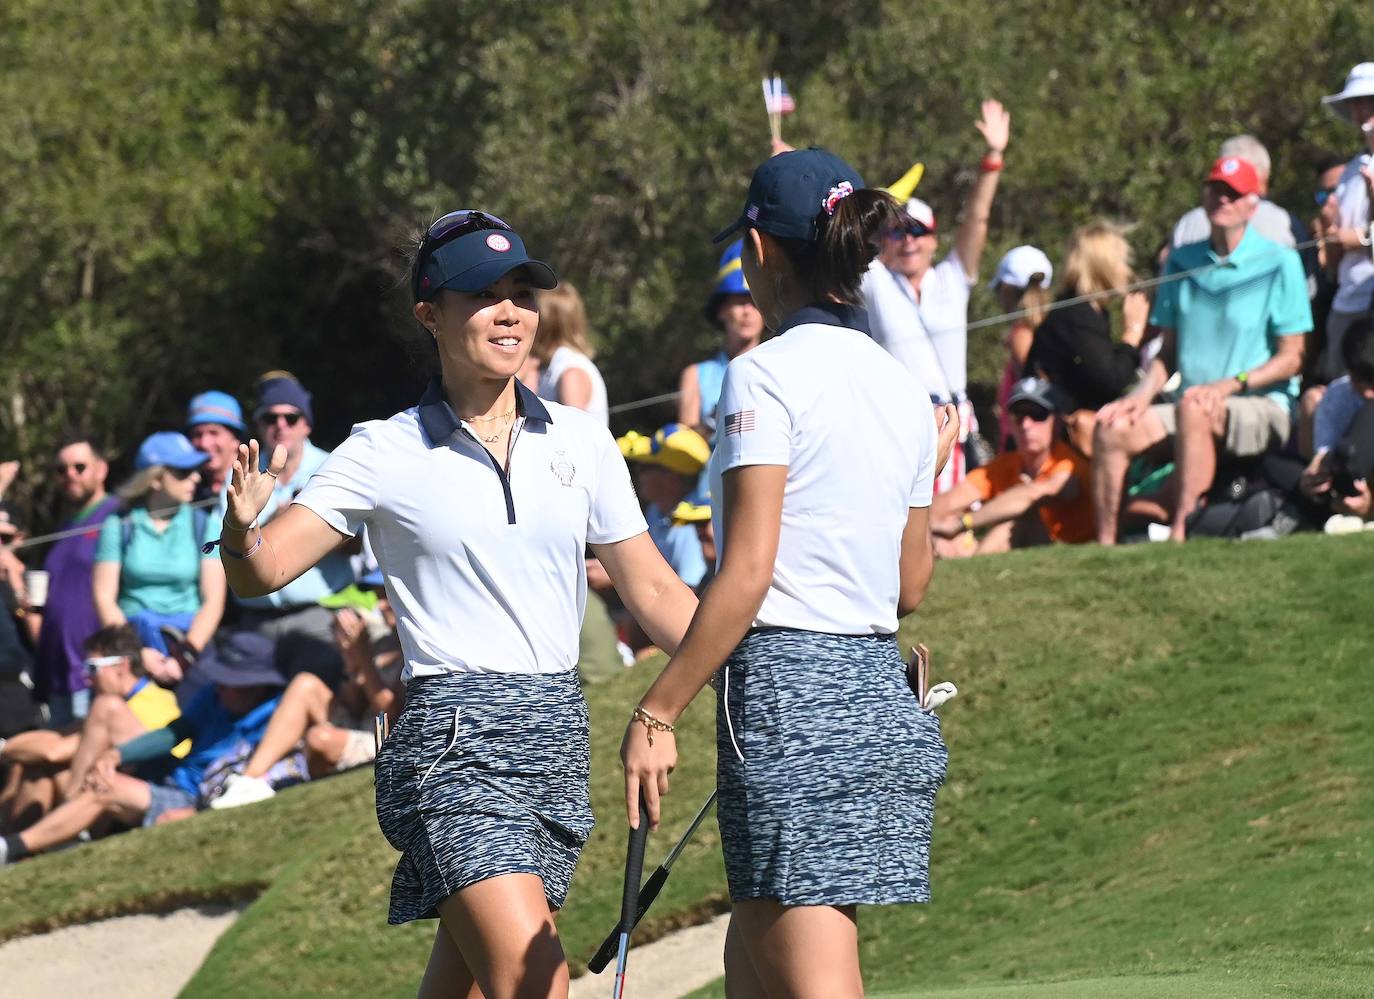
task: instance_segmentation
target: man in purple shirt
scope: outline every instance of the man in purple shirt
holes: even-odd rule
[[[100,627],[92,595],[91,579],[94,553],[101,523],[118,508],[118,500],[105,492],[108,465],[89,440],[76,437],[58,448],[53,469],[67,511],[60,530],[90,529],[53,543],[43,566],[50,576],[46,605],[33,609],[27,619],[37,647],[37,683],[39,696],[49,704],[51,726],[61,727],[86,716],[90,701],[89,683],[83,667],[83,642]]]

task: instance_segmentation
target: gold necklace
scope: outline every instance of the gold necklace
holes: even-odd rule
[[[513,405],[511,409],[501,414],[478,417],[469,417],[465,418],[465,422],[472,423],[491,422],[504,419],[513,415],[517,408]]]
[[[490,436],[486,436],[474,432],[474,435],[481,441],[487,444],[492,444],[497,442],[510,428],[509,426],[498,429],[497,432]],[[513,415],[514,409],[503,415],[507,417]]]

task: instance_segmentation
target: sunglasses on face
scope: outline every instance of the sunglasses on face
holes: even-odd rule
[[[1335,188],[1324,188],[1316,191],[1314,195],[1314,199],[1317,206],[1322,207],[1335,192]]]
[[[184,481],[194,475],[198,474],[199,468],[168,468],[166,472],[178,480]]]
[[[492,229],[513,231],[513,227],[498,217],[476,210],[458,210],[444,215],[432,222],[426,230],[417,253],[412,280],[413,298],[418,301],[420,297],[420,286],[425,266],[434,252],[444,245],[469,232]]]
[[[1046,421],[1051,417],[1051,412],[1039,407],[1030,406],[1028,407],[1018,407],[1011,410],[1012,417],[1018,421],[1027,417],[1034,422],[1039,423]]]
[[[906,237],[919,238],[930,233],[930,229],[921,223],[913,221],[905,225],[890,230],[887,237],[894,241],[900,241]]]
[[[59,476],[63,476],[69,473],[80,475],[84,474],[89,466],[85,463],[81,462],[69,464],[59,462],[54,464],[53,469],[55,474]]]
[[[1246,197],[1225,183],[1218,181],[1213,181],[1205,185],[1204,191],[1209,192],[1220,201],[1233,202],[1239,201]]]
[[[119,664],[125,661],[125,657],[121,656],[103,656],[84,659],[83,666],[87,674],[94,675],[99,669]]]
[[[295,427],[302,418],[302,414],[298,412],[283,413],[279,412],[264,412],[257,417],[259,424],[265,427],[275,426],[280,421],[284,421],[288,427]]]

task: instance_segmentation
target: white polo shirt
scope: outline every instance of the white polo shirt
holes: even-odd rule
[[[385,420],[359,424],[295,499],[342,533],[354,536],[365,525],[396,614],[405,661],[404,678],[466,672],[553,673],[575,668],[579,652],[579,632],[586,599],[585,544],[622,542],[647,530],[624,459],[609,432],[596,418],[576,409],[544,401],[516,382],[520,418],[511,452],[509,476],[453,412],[436,378],[417,406]]]
[[[941,262],[928,270],[922,279],[920,302],[906,277],[893,272],[875,258],[863,280],[861,291],[870,317],[873,339],[900,361],[934,399],[945,401],[963,401],[967,388],[967,314],[972,284],[956,251],[951,251]]]
[[[901,541],[910,508],[931,505],[937,438],[931,400],[906,369],[869,337],[865,310],[831,303],[804,309],[790,317],[774,337],[729,364],[722,389],[716,448],[711,461],[714,524],[722,556],[730,544],[721,518],[722,478],[728,470],[751,465],[786,465],[787,471],[779,546],[770,587],[753,626],[782,627],[837,634],[889,634],[896,631]]]
[[[1364,248],[1343,253],[1339,264],[1337,290],[1331,307],[1333,311],[1350,314],[1368,312],[1374,289],[1374,260]],[[1341,228],[1367,229],[1370,219],[1370,206],[1367,185],[1360,170],[1374,158],[1366,152],[1353,158],[1346,166],[1336,187],[1335,194],[1339,204],[1339,220]]]

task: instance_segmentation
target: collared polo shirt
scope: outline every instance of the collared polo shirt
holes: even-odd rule
[[[212,517],[206,517],[202,537],[195,537],[195,513],[189,505],[183,503],[161,531],[155,527],[147,510],[139,506],[127,514],[129,543],[125,546],[126,518],[111,516],[103,522],[94,558],[95,562],[112,562],[121,564],[118,604],[125,616],[147,611],[166,615],[195,614],[201,606],[200,571],[202,561],[216,556],[202,553],[201,546],[219,536],[219,526]]]
[[[837,634],[890,634],[896,631],[901,541],[911,507],[928,507],[931,502],[937,442],[933,406],[909,372],[869,336],[865,310],[829,303],[800,310],[785,322],[775,337],[729,363],[722,392],[716,450],[711,461],[713,512],[722,558],[729,545],[720,506],[722,477],[733,469],[754,465],[787,466],[779,544],[771,584],[753,625],[757,627],[783,627]]]
[[[1248,226],[1235,250],[1226,258],[1216,253],[1208,240],[1173,249],[1165,266],[1165,276],[1203,268],[1197,273],[1160,285],[1150,320],[1155,326],[1176,331],[1178,366],[1183,388],[1229,378],[1263,364],[1276,354],[1278,337],[1310,332],[1313,322],[1300,258],[1295,250],[1277,245]],[[1290,412],[1297,397],[1299,379],[1295,377],[1260,391]]]
[[[334,550],[296,579],[281,589],[265,596],[248,598],[233,597],[239,605],[250,608],[283,610],[314,605],[320,600],[349,586],[356,578],[348,554]],[[265,524],[280,510],[286,508],[303,489],[311,477],[329,458],[330,453],[306,439],[299,467],[290,479],[278,479],[271,495],[259,518]],[[219,502],[221,518],[227,509],[227,484]],[[265,469],[271,457],[269,451],[260,455],[261,465]],[[221,529],[216,525],[216,538]]]
[[[872,337],[906,367],[933,400],[963,401],[967,387],[967,311],[972,283],[955,251],[924,274],[919,302],[907,278],[889,270],[876,257],[864,278],[861,290],[869,314]]]
[[[555,673],[576,667],[580,627],[586,600],[585,545],[616,543],[646,532],[646,523],[631,484],[628,468],[607,428],[589,413],[543,400],[516,382],[518,420],[507,472],[447,405],[437,379],[416,406],[386,420],[358,424],[295,500],[341,532],[352,536],[365,526],[385,579],[406,661],[404,678],[466,672]]]

